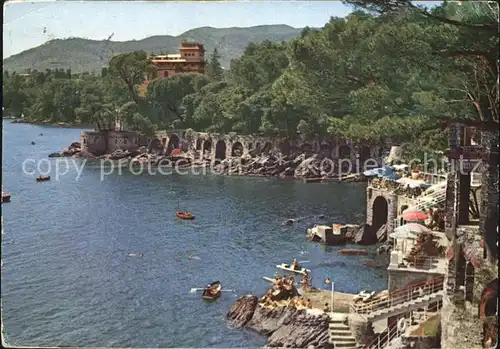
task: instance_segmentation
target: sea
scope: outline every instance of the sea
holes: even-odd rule
[[[232,304],[243,294],[264,294],[269,285],[262,277],[274,275],[278,264],[296,259],[311,271],[313,287],[328,288],[323,283],[325,278],[334,279],[336,291],[354,293],[361,291],[387,289],[386,270],[365,267],[364,262],[377,258],[373,246],[368,247],[370,254],[365,256],[345,256],[337,254],[340,247],[329,247],[307,241],[304,230],[313,223],[360,223],[365,220],[365,183],[305,183],[295,180],[217,175],[132,173],[126,169],[103,176],[99,166],[85,166],[79,175],[77,165],[46,156],[78,140],[82,129],[16,124],[3,119],[2,166],[2,192],[11,193],[11,202],[2,204],[3,229],[2,244],[1,296],[4,337],[8,344],[18,346],[81,346],[104,347],[179,348],[263,347],[266,337],[245,329],[233,329],[228,326],[226,315]],[[197,289],[217,280],[221,281],[226,292],[215,302],[206,303]],[[175,210],[188,210],[197,217],[192,222],[175,219]],[[35,182],[35,176],[48,171],[51,181]],[[291,218],[302,218],[299,222],[285,227],[282,222]]]

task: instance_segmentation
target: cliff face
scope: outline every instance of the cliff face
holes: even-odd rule
[[[268,336],[267,347],[317,348],[330,348],[329,344],[328,329],[329,319],[327,315],[321,314],[315,315],[307,313],[306,310],[299,310],[293,307],[279,307],[271,309],[259,306],[257,297],[249,295],[239,298],[232,306],[226,317],[231,325],[236,328],[246,327],[262,334]]]

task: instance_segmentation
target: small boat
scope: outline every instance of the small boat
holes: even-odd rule
[[[338,253],[344,255],[367,255],[368,253],[368,251],[364,249],[341,249],[343,250],[339,250]]]
[[[33,145],[37,144],[33,141],[30,143]]]
[[[304,268],[294,269],[289,265],[287,264],[282,264],[280,265],[276,265],[276,268],[283,270],[300,274],[310,273],[312,271]]]
[[[176,212],[176,217],[181,219],[188,220],[192,220],[196,217],[189,212],[183,211],[185,212],[178,212],[180,211]]]
[[[5,203],[10,202],[11,196],[11,195],[6,193],[2,193],[2,203]]]
[[[42,176],[42,175],[36,178],[36,180],[37,182],[48,181],[50,180],[50,176]]]
[[[220,297],[222,288],[222,284],[218,281],[216,281],[208,285],[205,289],[201,297],[202,299],[207,300],[215,300]]]

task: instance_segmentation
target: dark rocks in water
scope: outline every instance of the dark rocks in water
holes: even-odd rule
[[[289,155],[283,155],[278,152],[271,154],[262,154],[258,157],[256,152],[250,152],[250,156],[234,157],[226,159],[216,166],[216,170],[222,174],[254,175],[263,176],[270,176],[282,178],[320,178],[331,179],[336,178],[338,174],[332,169],[326,167],[330,161],[322,161],[328,158],[317,154],[310,155],[296,153]]]
[[[48,155],[49,158],[56,157],[61,157],[65,156],[63,154],[59,152],[54,152],[56,153],[52,153]]]
[[[326,314],[311,314],[304,310],[300,310],[293,307],[282,307],[268,308],[258,305],[258,299],[254,296],[249,295],[240,298],[232,305],[227,315],[227,319],[234,328],[246,327],[269,337],[266,347],[321,348],[330,348],[328,332],[329,318]]]
[[[226,317],[230,323],[231,326],[235,328],[240,328],[245,326],[251,319],[254,314],[256,308],[258,303],[258,297],[251,295],[245,295],[247,296],[240,297],[231,307]]]
[[[353,240],[354,243],[362,245],[368,245],[375,244],[377,241],[376,232],[374,232],[371,226],[367,224],[365,224],[360,228],[359,228],[354,237]]]
[[[72,142],[68,148],[65,148],[59,152],[52,153],[47,157],[71,157],[76,155],[80,153],[81,151],[81,143],[79,142]]]
[[[33,145],[37,144],[33,141],[30,143]]]
[[[377,251],[377,254],[389,254],[391,251],[393,247],[391,243],[389,242],[385,242],[385,243],[379,246],[376,251]]]

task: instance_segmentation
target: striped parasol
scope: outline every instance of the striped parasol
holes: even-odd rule
[[[413,222],[424,221],[428,219],[428,215],[420,210],[407,210],[403,212],[402,217],[405,221]]]

